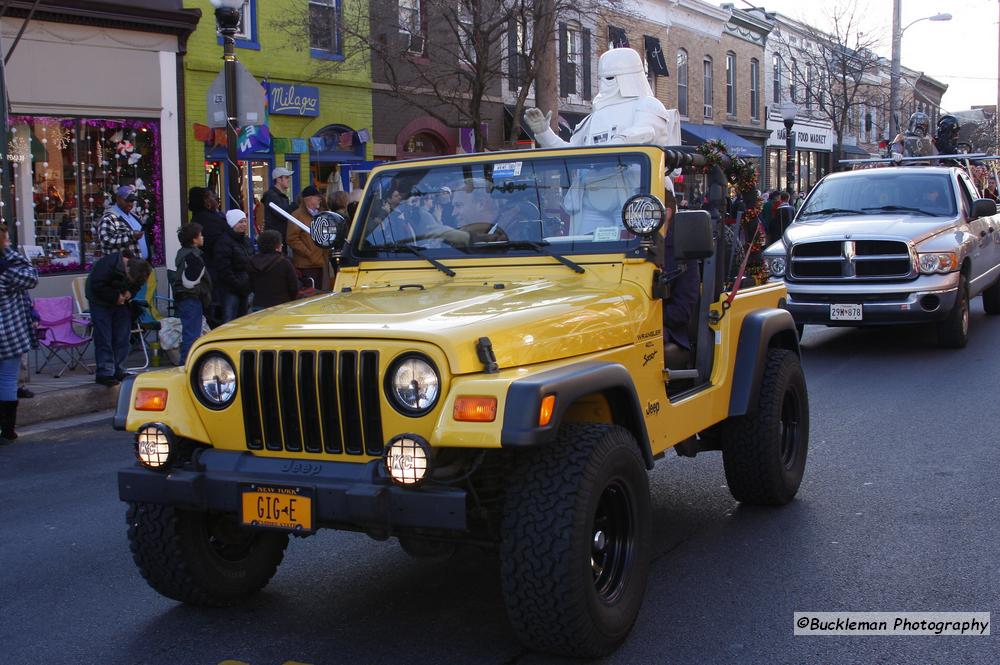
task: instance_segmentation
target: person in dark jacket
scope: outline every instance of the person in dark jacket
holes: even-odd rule
[[[130,348],[130,336],[132,317],[130,303],[133,296],[145,283],[152,271],[148,262],[132,258],[123,252],[113,252],[104,256],[94,264],[86,282],[86,293],[90,306],[96,365],[96,382],[109,387],[117,384],[126,376],[125,365]]]
[[[252,244],[247,235],[249,224],[245,213],[240,210],[229,210],[226,215],[228,229],[216,244],[214,259],[215,268],[221,294],[221,323],[226,323],[248,312],[248,299],[251,292],[249,273],[249,261],[253,254]]]
[[[0,444],[9,442],[17,438],[15,427],[18,402],[18,376],[22,355],[35,345],[32,321],[29,310],[27,295],[29,289],[34,288],[38,282],[37,271],[30,261],[11,247],[7,226],[0,223]]]
[[[192,187],[189,193],[189,208],[193,213],[190,221],[198,223],[202,228],[204,243],[202,249],[211,275],[213,269],[215,244],[227,233],[229,227],[225,216],[220,210],[220,201],[214,190],[208,188]]]
[[[261,202],[264,207],[264,230],[274,230],[279,233],[282,243],[286,242],[287,220],[282,215],[271,208],[269,204],[273,202],[288,213],[294,209],[288,197],[293,172],[280,166],[272,170],[273,185],[264,193]]]
[[[257,238],[259,253],[251,258],[249,270],[253,295],[253,312],[293,300],[297,297],[299,285],[295,270],[290,260],[282,254],[282,244],[280,234],[274,230],[266,230]]]
[[[191,222],[178,229],[178,238],[182,247],[178,252],[175,262],[176,271],[172,287],[177,310],[182,326],[182,339],[180,347],[180,361],[182,365],[186,362],[188,353],[193,343],[201,335],[203,315],[212,304],[212,282],[204,262],[201,248],[204,242],[201,224]]]

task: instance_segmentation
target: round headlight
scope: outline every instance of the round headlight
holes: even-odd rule
[[[407,486],[415,486],[422,482],[429,474],[431,469],[431,453],[429,444],[419,436],[412,434],[403,434],[390,441],[386,449],[384,460],[386,469],[391,479],[397,484]]]
[[[776,277],[780,277],[784,275],[786,266],[784,257],[780,256],[773,257],[766,257],[765,261],[770,274]]]
[[[152,469],[160,469],[166,466],[171,459],[173,436],[168,427],[159,423],[154,423],[141,426],[137,433],[135,447],[137,459],[145,466]]]
[[[401,358],[394,363],[387,376],[387,391],[391,403],[406,415],[417,416],[425,414],[435,406],[440,393],[440,382],[438,374],[432,363],[424,357],[416,355],[409,355]]]
[[[310,234],[312,239],[315,244],[322,248],[330,248],[335,246],[338,242],[343,240],[343,236],[346,226],[346,222],[343,216],[335,212],[327,211],[318,214],[313,220],[310,227]]]
[[[198,364],[194,378],[198,396],[201,398],[202,403],[211,408],[220,409],[231,403],[235,396],[237,387],[236,371],[231,362],[224,356],[218,353],[212,353],[202,358]]]
[[[632,197],[626,201],[622,209],[622,220],[626,229],[635,235],[648,236],[658,231],[665,221],[665,206],[657,197],[647,194],[641,194]]]

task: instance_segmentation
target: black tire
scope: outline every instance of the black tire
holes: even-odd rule
[[[951,311],[946,318],[938,324],[937,332],[940,345],[947,348],[963,348],[967,345],[969,328],[969,293],[967,279],[964,274],[960,276],[957,300]]]
[[[502,587],[509,620],[522,643],[532,649],[563,655],[592,658],[610,653],[626,638],[638,614],[647,582],[650,535],[650,502],[647,472],[635,440],[626,429],[610,425],[581,423],[563,426],[555,443],[520,454],[509,478],[502,525],[501,559]]]
[[[783,505],[791,501],[798,491],[804,472],[808,449],[809,421],[808,398],[804,376],[798,354],[784,349],[769,349],[756,410],[752,413],[730,419],[724,428],[723,457],[725,473],[730,491],[739,502],[761,505]]]
[[[986,289],[982,293],[984,310],[987,315],[996,315],[1000,314],[1000,279],[995,283]]]
[[[282,559],[288,540],[286,532],[251,530],[239,526],[234,518],[224,515],[185,511],[169,506],[144,503],[130,503],[127,514],[129,526],[128,535],[134,560],[150,586],[166,597],[194,605],[211,606],[228,606],[237,604],[264,587],[275,573]]]

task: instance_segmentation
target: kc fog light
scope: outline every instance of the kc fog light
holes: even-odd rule
[[[145,466],[151,469],[164,469],[171,460],[174,446],[174,437],[172,431],[165,425],[158,423],[152,423],[141,426],[136,437],[136,457]]]
[[[431,469],[431,452],[429,444],[422,438],[413,434],[404,434],[396,437],[388,443],[385,455],[385,465],[391,479],[398,485],[413,487],[418,485],[429,476]]]

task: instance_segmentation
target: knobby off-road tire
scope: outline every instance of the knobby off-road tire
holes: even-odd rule
[[[1000,314],[1000,279],[999,281],[985,289],[982,295],[985,313],[989,315],[995,315]]]
[[[594,658],[610,653],[626,638],[639,612],[647,580],[650,536],[650,499],[647,473],[635,439],[624,428],[599,424],[568,424],[561,429],[557,440],[546,446],[519,454],[508,483],[502,527],[501,559],[502,589],[509,619],[521,642],[530,648],[563,655]]]
[[[947,348],[963,348],[967,345],[969,328],[969,294],[967,278],[961,274],[959,282],[957,300],[947,318],[939,323],[937,329],[939,344]]]
[[[807,390],[799,358],[794,352],[782,349],[769,349],[756,410],[743,416],[729,419],[724,429],[723,460],[728,486],[734,498],[743,503],[765,505],[783,505],[792,500],[797,492],[804,473],[808,448],[809,416]]]
[[[284,532],[243,529],[231,517],[198,512],[185,511],[169,506],[144,503],[130,503],[127,514],[130,549],[142,575],[153,588],[164,596],[190,604],[206,606],[227,606],[237,604],[264,587],[275,573],[282,559],[289,537]]]

